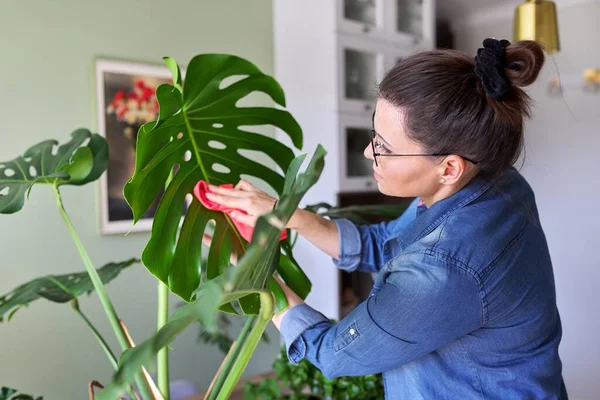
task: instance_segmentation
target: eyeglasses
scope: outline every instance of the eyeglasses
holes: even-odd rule
[[[377,158],[383,156],[411,157],[416,156],[448,156],[454,153],[449,153],[419,154],[405,154],[385,153],[381,153],[376,151],[384,148],[382,143],[376,138],[377,134],[375,130],[371,130],[371,143],[375,165],[378,166]],[[460,156],[464,159],[474,164],[477,164],[477,162],[463,156]]]

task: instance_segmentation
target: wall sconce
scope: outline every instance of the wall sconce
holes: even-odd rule
[[[582,89],[586,92],[596,93],[600,92],[600,68],[592,68],[583,70],[583,74],[571,74],[552,79],[550,82],[549,87],[550,94],[557,95],[561,93],[565,89],[569,89],[573,88],[578,89]]]
[[[514,41],[525,40],[532,40],[537,42],[542,45],[547,53],[550,54],[560,51],[556,6],[554,2],[543,0],[527,0],[525,3],[518,5],[515,10],[514,25]]]

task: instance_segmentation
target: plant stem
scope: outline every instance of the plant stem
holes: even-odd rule
[[[125,334],[121,327],[113,305],[108,295],[101,279],[82,243],[64,207],[60,193],[57,185],[52,185],[54,190],[57,204],[61,215],[70,233],[79,253],[96,292],[104,309],[114,332],[122,349],[125,350],[130,347]],[[148,382],[139,376],[136,379],[137,388],[144,399],[153,399],[149,387]]]
[[[158,388],[162,394],[165,400],[169,400],[170,396],[169,379],[169,361],[168,346],[166,346],[157,352],[157,370]],[[159,279],[158,281],[158,300],[157,331],[161,329],[168,322],[169,312],[169,287]],[[165,183],[165,191],[166,191],[173,178],[174,174],[173,168],[171,168],[169,175]]]
[[[213,397],[212,393],[216,393],[216,400],[224,400],[228,399],[238,383],[254,352],[266,327],[273,317],[274,309],[274,302],[273,295],[267,291],[259,291],[261,306],[258,317],[252,319],[253,325],[249,333],[242,332],[247,338],[241,338],[237,341],[241,343],[239,353],[232,355],[231,361],[227,363],[228,368],[220,372],[220,374],[226,375],[225,381],[220,388],[215,387],[216,390],[211,391],[209,399]]]
[[[84,322],[92,332],[95,337],[102,348],[105,352],[114,369],[117,370],[118,366],[118,362],[117,359],[104,339],[97,329],[87,317],[80,309],[78,299],[74,298],[71,302],[72,307],[77,314]],[[131,388],[128,392],[131,398],[132,399],[136,399],[135,394]]]
[[[105,352],[115,371],[118,367],[118,363],[117,359],[102,336],[91,322],[83,313],[79,308],[79,304],[77,299],[73,299],[71,302],[72,307],[77,314],[81,317],[84,322],[90,329],[100,345]]]
[[[257,318],[257,315],[249,315],[238,337],[234,342],[218,370],[208,390],[209,394],[206,400],[215,400],[223,385],[228,374],[224,372],[231,370],[233,364],[239,355],[241,349],[245,344],[252,328]]]
[[[169,381],[169,361],[168,346],[166,346],[160,350],[157,355],[157,369],[158,387],[162,394],[165,400],[169,400],[170,396]],[[169,290],[168,286],[159,280],[158,283],[158,325],[157,330],[159,330],[167,323],[169,314],[168,313],[168,302]]]

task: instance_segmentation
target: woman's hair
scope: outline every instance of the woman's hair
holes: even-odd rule
[[[407,136],[421,145],[427,153],[440,154],[457,154],[476,161],[480,176],[495,178],[516,162],[523,148],[523,124],[525,119],[530,117],[531,98],[520,88],[529,85],[535,81],[545,61],[544,53],[541,46],[533,41],[520,41],[513,44],[486,39],[485,46],[487,41],[494,41],[500,54],[491,54],[490,50],[480,49],[477,58],[464,52],[453,50],[435,50],[416,53],[400,61],[386,75],[379,86],[379,97],[402,109]],[[498,86],[502,86],[499,93],[494,91]]]

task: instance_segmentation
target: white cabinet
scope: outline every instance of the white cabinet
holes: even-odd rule
[[[388,6],[386,4],[387,0],[337,0],[337,11],[338,23],[337,29],[341,32],[349,34],[354,34],[365,37],[370,37],[380,39],[385,39],[386,34],[385,11]]]
[[[312,154],[318,144],[323,145],[328,152],[320,179],[303,199],[302,205],[325,202],[336,206],[339,193],[378,192],[372,174],[372,164],[362,156],[362,150],[368,145],[372,114],[376,104],[377,85],[383,76],[398,60],[416,51],[434,47],[435,28],[434,0],[273,0],[274,75],[285,91],[287,108],[299,122],[304,134],[304,146],[302,152]],[[331,259],[308,242],[299,239],[296,249],[297,258],[313,283],[313,290],[306,301],[331,318],[339,318],[339,272],[332,266]],[[285,133],[275,131],[278,138],[289,143]]]
[[[359,113],[370,112],[374,110],[377,92],[376,85],[384,77],[389,48],[383,44],[359,37],[343,36],[338,37],[338,74],[338,87],[339,111]]]
[[[435,5],[434,0],[386,0],[385,22],[386,30],[386,36],[390,41],[417,49],[425,49],[434,47],[435,27]]]
[[[340,173],[340,187],[344,192],[351,191],[373,191],[377,190],[377,182],[374,178],[373,171],[373,162],[365,157],[363,153],[366,147],[370,145],[371,129],[371,115],[340,115],[340,130],[339,134],[340,146],[340,163],[339,167]]]

